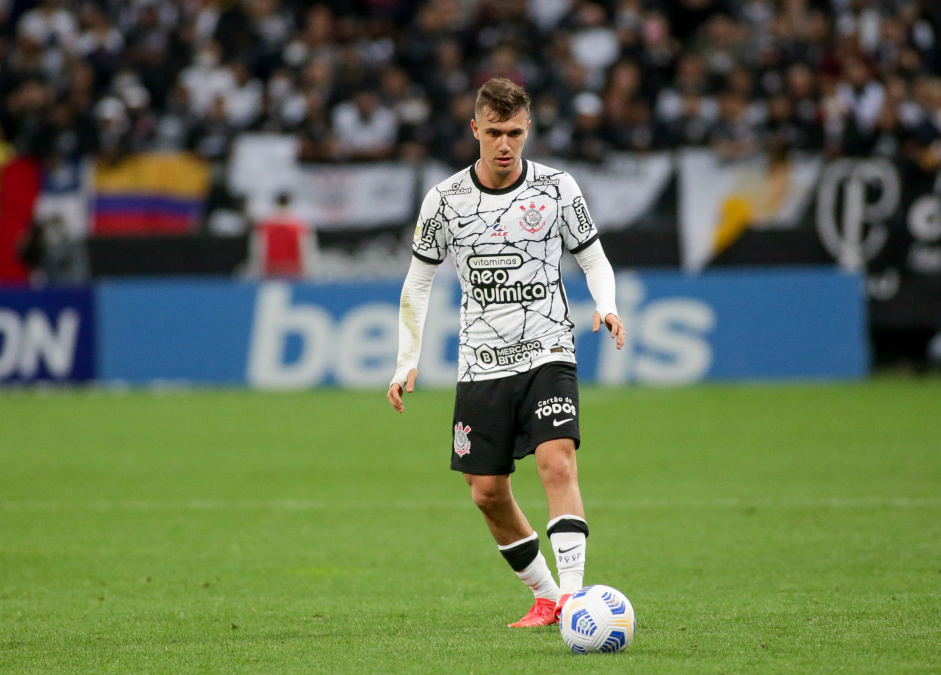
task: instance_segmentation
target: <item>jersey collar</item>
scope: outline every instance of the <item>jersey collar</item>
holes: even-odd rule
[[[527,177],[528,171],[528,163],[525,158],[521,158],[522,169],[520,175],[516,181],[506,187],[498,189],[488,188],[481,183],[476,172],[476,161],[470,168],[470,175],[473,182],[477,189],[484,193],[494,195],[502,195],[507,194],[517,189],[523,184]]]

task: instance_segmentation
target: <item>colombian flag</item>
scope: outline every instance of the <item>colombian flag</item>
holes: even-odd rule
[[[210,187],[210,170],[207,162],[187,153],[142,153],[133,155],[117,165],[99,163],[95,165],[92,234],[102,236],[184,234],[192,232],[198,223]]]

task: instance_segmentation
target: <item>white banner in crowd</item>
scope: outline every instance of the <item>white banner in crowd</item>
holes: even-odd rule
[[[324,229],[355,229],[410,223],[416,216],[420,200],[429,189],[454,173],[453,169],[433,160],[417,165],[393,162],[377,164],[315,165],[302,166],[296,161],[297,141],[294,137],[265,134],[246,134],[237,139],[230,166],[229,185],[234,192],[247,195],[251,217],[260,218],[272,212],[277,194],[287,191],[294,199],[294,208],[315,226]],[[600,231],[622,229],[634,224],[655,204],[669,184],[673,169],[670,154],[636,155],[612,152],[602,165],[549,158],[534,160],[571,173],[582,189],[594,220]]]
[[[798,226],[801,217],[810,206],[824,161],[818,156],[800,157],[776,164],[771,163],[766,154],[747,160],[726,162],[709,150],[688,150],[679,153],[679,216],[682,265],[687,271],[700,272],[724,245],[733,241],[747,228],[789,228]]]
[[[406,223],[415,217],[416,172],[411,165],[393,162],[376,164],[302,165],[297,161],[298,140],[291,136],[268,134],[244,134],[236,141],[229,169],[229,186],[232,191],[247,196],[249,214],[255,219],[263,218],[274,210],[277,196],[285,192],[292,196],[292,208],[305,220],[319,229],[347,229],[377,227]]]
[[[669,153],[638,155],[623,153],[610,153],[603,164],[537,157],[534,161],[568,172],[575,178],[584,195],[594,222],[601,231],[623,229],[637,223],[655,204],[669,184],[673,171],[672,159]],[[456,172],[440,162],[429,162],[423,166],[422,195]]]
[[[331,166],[318,166],[301,169],[297,197],[297,210],[301,216],[319,228],[332,229],[348,229],[398,225],[409,222],[416,216],[416,171],[409,165],[390,162],[378,164]]]
[[[633,225],[651,209],[668,185],[673,172],[673,163],[669,153],[642,155],[623,153],[610,153],[602,164],[561,160],[552,158],[536,160],[548,165],[568,172],[575,178],[584,195],[593,220],[600,231],[623,229]]]
[[[244,134],[239,136],[234,144],[228,170],[228,186],[233,193],[246,196],[250,216],[256,220],[266,216],[274,209],[276,196],[284,191],[295,197],[298,191],[300,169],[296,158],[298,153],[299,143],[296,137],[277,134]]]

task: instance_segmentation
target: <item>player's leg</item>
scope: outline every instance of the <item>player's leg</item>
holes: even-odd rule
[[[537,468],[547,496],[550,520],[546,529],[555,555],[559,578],[560,596],[555,612],[560,615],[562,607],[570,595],[583,586],[586,548],[588,530],[578,483],[575,443],[571,438],[550,440],[539,445],[536,450]]]
[[[513,454],[516,433],[516,420],[506,412],[516,408],[521,378],[517,376],[477,382],[458,383],[455,402],[453,447],[451,469],[462,472],[471,490],[472,498],[482,513],[502,555],[520,579],[533,591],[535,602],[529,614],[514,626],[546,625],[555,621],[554,609],[558,596],[558,587],[539,548],[538,538],[513,497],[509,476],[515,469]]]
[[[509,475],[490,476],[464,473],[464,477],[471,490],[472,499],[482,514],[498,546],[506,546],[531,536],[534,532],[515,500],[512,493]]]
[[[502,555],[517,575],[533,592],[535,599],[534,605],[524,618],[510,626],[517,627],[547,625],[555,622],[554,608],[560,593],[545,559],[539,549],[538,537],[523,514],[512,494],[509,475],[489,476],[464,473],[465,479],[470,487],[473,500],[482,513]]]
[[[520,411],[522,428],[527,431],[519,441],[515,455],[518,460],[525,453],[535,453],[537,468],[547,496],[550,520],[547,529],[554,553],[559,574],[560,600],[556,608],[559,612],[568,596],[583,585],[585,557],[585,544],[588,531],[578,481],[576,451],[580,443],[579,416],[579,399],[576,370],[573,364],[556,363],[542,366],[534,370],[525,401]]]
[[[578,481],[575,441],[570,438],[561,438],[544,442],[537,447],[535,453],[539,475],[546,493],[550,520],[566,515],[574,515],[584,520],[584,511]]]

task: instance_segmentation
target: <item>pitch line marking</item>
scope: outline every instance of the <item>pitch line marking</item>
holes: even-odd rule
[[[401,510],[450,508],[463,509],[472,506],[469,499],[443,499],[439,500],[174,500],[167,501],[125,500],[0,500],[0,509],[10,512],[23,511],[181,511],[271,510],[292,511],[310,511],[348,509],[396,509]],[[759,507],[764,508],[820,508],[843,509],[872,508],[941,508],[941,498],[894,497],[876,498],[835,498],[781,498],[645,499],[586,499],[585,505],[592,508],[643,509],[710,509]],[[522,506],[535,507],[541,504],[535,500],[521,500]]]

